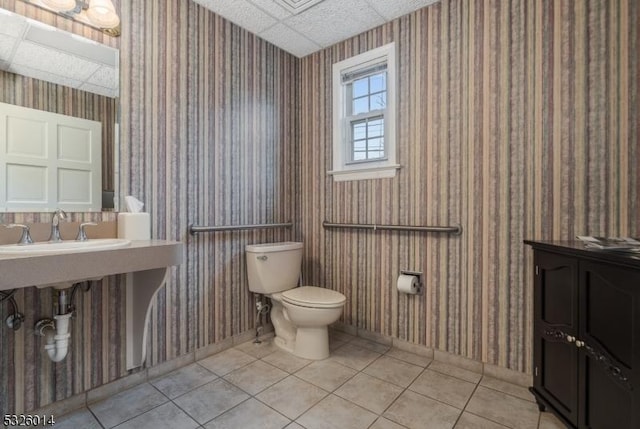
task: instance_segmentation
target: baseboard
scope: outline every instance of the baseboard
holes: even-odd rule
[[[340,322],[335,322],[330,328],[349,334],[386,345],[390,345],[404,351],[431,358],[437,361],[453,365],[473,372],[491,377],[514,384],[525,387],[531,386],[533,382],[533,375],[476,360],[452,353],[409,342],[396,338],[370,331]]]
[[[250,330],[226,339],[220,342],[203,347],[191,352],[148,368],[142,368],[120,378],[92,389],[46,405],[29,413],[40,415],[53,415],[56,419],[89,405],[107,398],[115,394],[167,374],[211,355],[221,352],[238,344],[255,338],[255,330]],[[266,326],[260,338],[265,339],[274,335],[272,326]]]

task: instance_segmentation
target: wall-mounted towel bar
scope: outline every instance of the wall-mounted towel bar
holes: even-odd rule
[[[360,229],[381,230],[410,231],[426,232],[449,233],[458,235],[462,233],[462,227],[458,225],[459,226],[419,226],[397,225],[358,224],[344,223],[331,223],[326,221],[322,223],[324,228]]]
[[[292,221],[287,223],[256,224],[246,225],[237,225],[215,226],[205,226],[193,225],[193,224],[189,226],[189,233],[193,235],[206,232],[229,231],[240,230],[263,229],[284,228],[288,228],[293,226]]]

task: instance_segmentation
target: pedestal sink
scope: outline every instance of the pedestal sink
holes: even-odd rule
[[[18,244],[0,245],[0,254],[7,254],[22,255],[55,253],[60,254],[91,251],[108,250],[126,247],[130,246],[131,241],[126,239],[111,238],[107,239],[92,239],[84,241],[68,240],[57,242],[39,242],[31,244]]]

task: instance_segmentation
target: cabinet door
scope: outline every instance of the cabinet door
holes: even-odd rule
[[[578,275],[576,259],[557,254],[537,251],[535,255],[536,273],[534,296],[534,332],[534,390],[568,422],[575,426],[578,422],[578,367],[578,350],[574,343],[578,332],[577,299],[577,285]]]
[[[594,262],[580,261],[579,340],[580,382],[580,427],[591,428],[640,428],[640,420],[638,416],[640,409],[639,394],[633,390],[638,388],[640,345],[640,272],[622,267]]]

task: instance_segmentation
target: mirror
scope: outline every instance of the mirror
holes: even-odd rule
[[[99,175],[102,179],[102,189],[113,192],[114,188],[115,155],[117,151],[117,126],[119,83],[119,50],[41,23],[0,8],[0,102],[28,108],[100,122],[102,126],[101,171]],[[46,207],[46,212],[57,207]],[[113,208],[106,204],[103,208]]]

